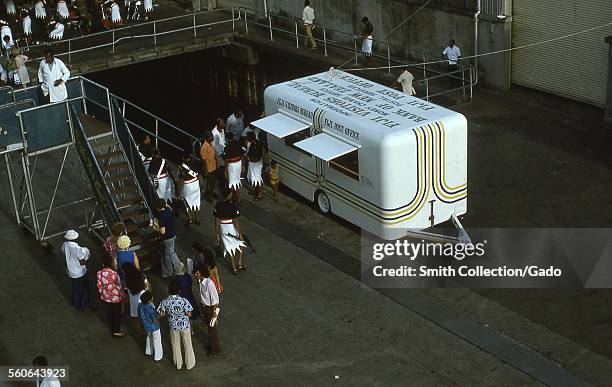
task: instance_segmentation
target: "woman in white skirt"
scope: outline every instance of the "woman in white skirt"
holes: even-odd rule
[[[7,15],[15,15],[16,13],[16,8],[13,0],[5,0],[6,11]]]
[[[159,149],[152,149],[152,159],[149,165],[148,173],[154,179],[152,180],[157,181],[157,194],[159,198],[164,200],[169,203],[172,201],[175,195],[174,183],[167,164],[166,160],[162,158]]]
[[[46,2],[43,0],[37,0],[34,5],[35,13],[35,17],[38,19],[45,19],[47,15],[46,8]]]
[[[213,214],[215,218],[215,231],[217,244],[222,243],[225,256],[229,256],[232,272],[235,276],[240,271],[246,270],[243,261],[243,250],[246,246],[243,239],[239,221],[239,210],[232,199],[233,191],[229,189],[225,189],[225,199],[216,203]],[[238,265],[236,265],[236,258],[238,258]]]
[[[373,24],[369,21],[367,17],[363,17],[362,22],[364,26],[363,32],[361,33],[360,37],[362,40],[362,53],[366,58],[366,63],[368,66],[371,62],[372,54],[373,36],[372,38],[373,30]]]
[[[251,185],[255,190],[255,199],[260,201],[263,197],[263,186],[262,171],[263,165],[262,161],[263,155],[263,145],[256,137],[255,132],[247,132],[247,141],[249,144],[247,154],[248,160],[249,160],[247,172],[247,179]]]
[[[65,27],[61,22],[57,21],[54,21],[49,24],[52,26],[51,32],[49,34],[49,38],[53,40],[62,40],[65,28]]]
[[[183,157],[183,163],[180,165],[178,173],[181,196],[185,201],[187,206],[187,217],[188,219],[186,225],[189,225],[195,222],[196,225],[200,225],[200,214],[201,196],[200,179],[197,171],[199,166],[190,153],[186,153]]]
[[[117,25],[121,25],[122,24],[122,20],[121,13],[119,5],[115,2],[113,1],[110,6],[111,12],[111,17],[113,24]]]
[[[224,153],[225,156],[226,172],[228,183],[228,188],[236,192],[236,200],[239,205],[240,203],[240,189],[242,185],[241,180],[243,149],[239,142],[233,140],[234,136],[232,132],[226,132],[226,145]]]
[[[26,8],[22,8],[20,11],[21,16],[22,20],[22,24],[24,35],[29,44],[31,42],[32,30],[32,21],[30,15],[30,10]]]
[[[60,16],[62,18],[67,19],[69,16],[69,10],[68,8],[65,0],[59,0],[57,3],[56,8],[57,12]]]

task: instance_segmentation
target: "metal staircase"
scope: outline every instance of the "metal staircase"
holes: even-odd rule
[[[93,155],[100,169],[102,176],[120,220],[125,224],[127,233],[132,242],[132,247],[138,255],[141,263],[141,269],[147,270],[159,262],[161,247],[160,235],[153,230],[150,223],[153,218],[152,212],[143,194],[140,184],[135,175],[122,145],[106,123],[86,114],[81,114],[78,119],[85,129],[94,127],[105,128],[112,135],[88,141]],[[96,184],[91,178],[89,183]]]

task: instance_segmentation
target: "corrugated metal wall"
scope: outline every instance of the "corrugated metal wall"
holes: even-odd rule
[[[612,34],[612,25],[591,32],[533,47],[512,51],[512,82],[602,107],[606,104],[606,92],[608,65],[608,46],[603,39]],[[563,36],[612,22],[612,0],[513,0],[512,46],[517,47]]]

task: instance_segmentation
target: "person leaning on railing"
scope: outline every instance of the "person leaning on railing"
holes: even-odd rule
[[[448,61],[448,72],[452,74],[451,77],[451,87],[457,87],[457,83],[454,77],[458,76],[459,64],[461,59],[461,51],[458,46],[455,45],[455,39],[450,39],[447,47],[442,51],[442,57]]]

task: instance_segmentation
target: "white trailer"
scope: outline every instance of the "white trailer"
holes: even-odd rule
[[[370,81],[349,73],[332,69],[326,72],[270,86],[264,91],[266,117],[251,124],[268,133],[269,154],[271,159],[278,162],[280,182],[315,203],[323,213],[330,212],[382,238],[397,239],[412,231],[419,230],[450,220],[467,213],[467,121],[463,115]]]

